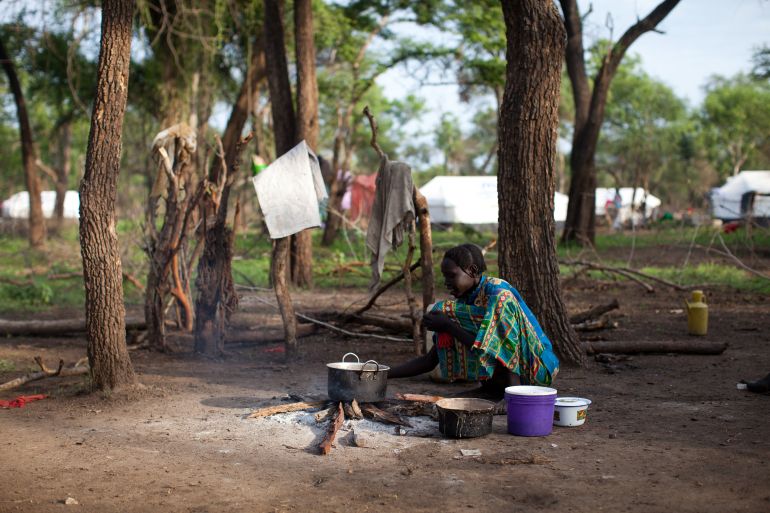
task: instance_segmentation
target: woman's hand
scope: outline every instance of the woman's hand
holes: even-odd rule
[[[454,321],[449,318],[446,314],[439,312],[428,312],[423,317],[423,325],[430,331],[442,333],[452,333],[457,325]]]

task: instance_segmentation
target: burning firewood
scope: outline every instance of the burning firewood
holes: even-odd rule
[[[320,401],[298,402],[272,406],[258,409],[249,414],[248,418],[256,418],[269,416],[277,414],[297,411],[314,408],[322,407],[328,402],[325,400],[318,400]]]
[[[380,409],[372,404],[365,404],[361,406],[364,416],[378,422],[393,424],[407,427],[411,427],[413,426],[397,415]]]
[[[337,407],[337,412],[335,418],[331,421],[327,432],[323,440],[319,445],[319,448],[321,455],[328,455],[332,448],[332,445],[339,430],[344,423],[345,415],[342,403],[340,402]]]

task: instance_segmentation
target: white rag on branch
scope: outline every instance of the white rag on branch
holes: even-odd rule
[[[269,232],[272,239],[284,238],[308,228],[321,226],[319,202],[326,198],[327,194],[317,157],[303,140],[292,149],[280,157],[252,179],[261,209]]]
[[[370,285],[370,291],[374,290],[379,283],[384,266],[385,258],[387,251],[391,246],[394,250],[403,243],[404,229],[411,230],[415,214],[413,198],[413,184],[410,167],[406,163],[389,161],[384,154],[381,159],[377,177],[375,197],[367,232],[366,245],[372,253],[371,265],[372,269],[372,281]]]

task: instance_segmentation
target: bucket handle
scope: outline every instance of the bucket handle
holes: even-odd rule
[[[360,362],[360,360],[356,353],[350,352],[349,352],[344,355],[343,354],[342,360],[343,364],[345,362],[345,358],[350,355],[354,356],[359,364]]]
[[[363,379],[363,374],[367,365],[369,364],[373,364],[376,366],[374,372],[373,379],[377,379],[377,374],[379,371],[379,363],[374,360],[369,360],[365,362],[364,362],[359,373],[359,379]]]

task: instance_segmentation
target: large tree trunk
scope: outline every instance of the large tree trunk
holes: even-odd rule
[[[232,255],[233,231],[223,225],[217,226],[218,213],[224,209],[221,219],[226,220],[228,206],[225,199],[215,206],[211,196],[207,196],[203,205],[204,215],[203,229],[204,249],[198,264],[198,276],[196,282],[197,296],[195,304],[195,351],[208,356],[218,356],[222,354],[229,316],[236,306],[237,298],[234,292],[231,263]],[[221,175],[227,169],[236,170],[240,157],[240,136],[247,121],[252,107],[255,103],[259,88],[259,83],[266,77],[265,57],[260,38],[257,37],[248,71],[226,126],[222,142],[226,169],[224,169],[220,160],[215,158],[209,172],[209,184],[220,184]]]
[[[554,344],[557,355],[568,362],[581,364],[585,358],[576,333],[571,329],[561,293],[555,243],[555,227],[553,218],[561,60],[565,43],[565,32],[554,4],[549,0],[525,0],[510,2],[502,0],[502,7],[506,25],[507,45],[506,85],[499,119],[499,160],[498,191],[500,207],[499,218],[499,266],[502,277],[518,287]]]
[[[297,68],[297,134],[296,138],[299,142],[304,139],[312,150],[318,152],[318,136],[319,132],[318,111],[318,93],[315,66],[315,51],[313,33],[312,0],[294,0],[295,49]],[[292,237],[291,260],[291,277],[293,285],[302,286],[312,286],[312,233],[309,229],[301,232]]]
[[[268,71],[268,80],[271,103],[276,155],[281,156],[295,145],[296,127],[285,50],[281,0],[264,0],[264,27],[266,62]],[[296,318],[286,284],[290,249],[289,237],[275,240],[272,254],[271,277],[282,316],[286,337],[287,357],[297,351],[296,328]]]
[[[19,123],[22,154],[22,159],[29,198],[29,228],[28,237],[31,246],[36,248],[44,245],[46,237],[46,226],[42,210],[41,195],[41,186],[36,166],[36,159],[30,122],[22,89],[14,65],[1,40],[0,41],[0,61],[7,76],[10,88],[13,95],[17,110],[17,118]]]
[[[122,267],[118,244],[114,209],[120,165],[123,121],[127,98],[134,0],[104,0],[102,7],[101,38],[96,95],[92,115],[84,176],[80,188],[80,234],[84,276],[87,335],[87,347],[93,387],[102,390],[133,384],[136,380],[125,342],[125,309],[123,300]]]
[[[593,92],[590,87],[586,71],[582,38],[582,22],[576,0],[560,0],[568,37],[565,56],[572,87],[576,114],[570,160],[572,180],[570,185],[568,211],[562,238],[563,242],[575,242],[582,245],[593,245],[595,233],[595,195],[596,181],[595,154],[611,82],[624,55],[631,44],[644,33],[653,30],[671,12],[680,0],[663,0],[653,11],[628,29],[603,57],[601,66],[593,80]]]

